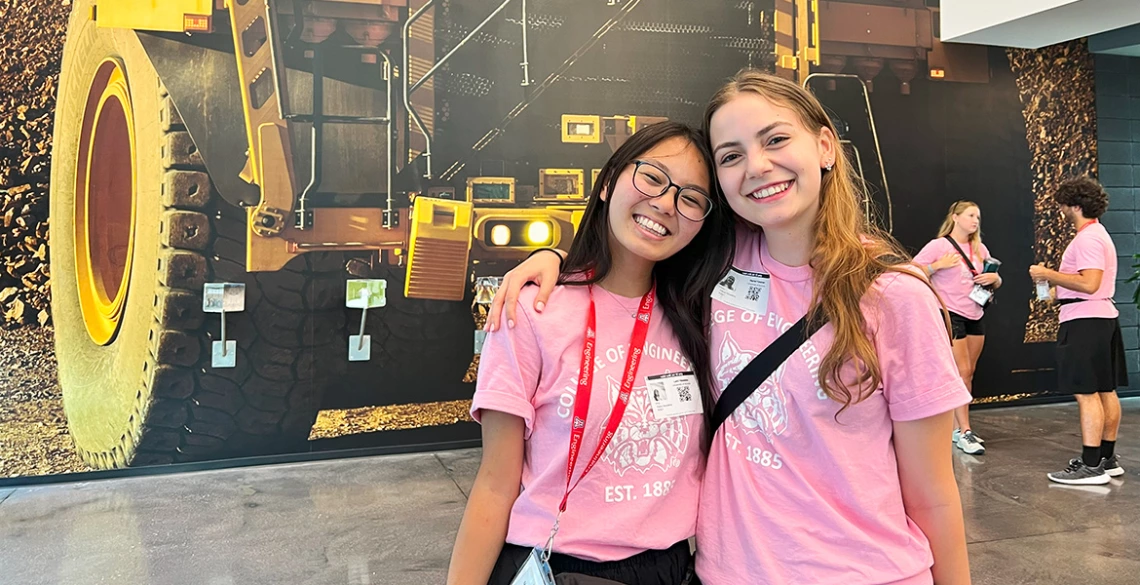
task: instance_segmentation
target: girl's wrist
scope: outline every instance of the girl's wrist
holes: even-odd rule
[[[545,248],[539,248],[531,252],[527,257],[528,259],[533,256],[541,252],[550,252],[556,255],[557,259],[558,257],[560,268],[564,261],[564,257],[559,249],[551,248],[543,247]]]

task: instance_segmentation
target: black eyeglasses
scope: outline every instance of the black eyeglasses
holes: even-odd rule
[[[692,187],[682,187],[674,183],[666,172],[652,163],[637,159],[632,179],[635,187],[642,194],[652,198],[661,197],[671,189],[675,187],[674,205],[680,215],[692,221],[701,221],[707,217],[713,208],[713,202],[708,193],[700,189]]]

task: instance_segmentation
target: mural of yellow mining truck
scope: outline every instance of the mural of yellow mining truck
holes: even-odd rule
[[[539,168],[529,183],[509,174],[464,173],[464,160],[443,168],[432,147],[436,113],[435,76],[454,54],[513,2],[503,1],[446,54],[437,56],[433,23],[436,0],[257,1],[253,0],[78,0],[71,15],[61,74],[54,152],[51,243],[56,257],[53,306],[65,410],[78,452],[96,469],[302,449],[328,388],[357,385],[409,384],[430,389],[435,382],[460,382],[471,359],[473,278],[502,274],[497,262],[516,262],[538,246],[569,246],[591,185],[593,168]],[[661,118],[568,113],[559,120],[563,142],[611,150],[638,128]],[[353,361],[368,360],[373,344],[391,361],[423,365],[408,379],[379,380]],[[545,87],[528,79],[524,23],[523,83],[535,99]],[[345,294],[348,280],[366,280],[351,291],[372,291],[356,304]],[[380,311],[357,331],[354,308]],[[527,23],[525,1],[513,5]],[[472,151],[495,139],[493,130]]]
[[[439,390],[461,382],[472,358],[474,288],[488,295],[501,273],[539,246],[569,247],[597,168],[620,142],[645,125],[673,116],[694,121],[715,85],[742,66],[771,68],[807,84],[840,110],[830,84],[851,85],[865,112],[847,116],[853,127],[870,127],[872,139],[864,142],[855,129],[847,143],[868,181],[885,193],[889,228],[889,195],[868,98],[872,80],[885,63],[901,78],[921,68],[957,76],[932,32],[932,11],[920,0],[890,6],[813,0],[697,3],[662,0],[600,0],[584,11],[576,1],[490,0],[76,0],[69,26],[59,87],[52,173],[53,314],[65,411],[79,454],[97,469],[303,449],[318,409],[462,398]],[[512,76],[518,102],[502,117],[486,89]],[[513,27],[510,39],[494,32],[504,21]],[[503,145],[510,123],[515,139]],[[531,154],[555,144],[542,158]]]

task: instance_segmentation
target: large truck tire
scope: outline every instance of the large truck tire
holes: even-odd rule
[[[371,361],[349,364],[349,380],[325,405],[333,407],[398,404],[470,398],[470,388],[463,380],[472,361],[474,340],[474,320],[471,309],[471,293],[465,301],[410,299],[403,296],[406,266],[382,265],[374,270],[372,277],[386,280],[386,307],[369,310],[365,332],[371,336]],[[352,310],[347,320],[346,335],[359,333],[359,310]]]
[[[157,464],[303,449],[317,413],[325,384],[343,374],[344,361],[326,359],[337,350],[344,325],[342,257],[336,254],[313,254],[298,258],[278,273],[250,274],[244,270],[246,228],[245,211],[225,203],[215,191],[200,155],[133,31],[98,29],[91,19],[93,0],[80,0],[74,8],[65,45],[57,107],[51,185],[52,306],[64,408],[71,434],[82,460],[94,468]],[[202,289],[205,282],[240,282],[246,285],[245,312],[227,314],[227,338],[238,341],[236,368],[211,368],[211,343],[220,333],[220,315],[202,312]],[[232,133],[241,140],[241,128],[217,128]]]

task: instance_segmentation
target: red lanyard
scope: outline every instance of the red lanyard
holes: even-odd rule
[[[1094,224],[1098,223],[1098,219],[1093,219],[1077,230],[1078,234],[1085,229]]]
[[[560,514],[565,511],[570,493],[576,488],[601,457],[620,425],[634,385],[638,368],[642,357],[655,300],[655,292],[652,288],[641,300],[629,346],[627,360],[619,394],[611,412],[603,435],[592,457],[575,483],[571,486],[572,477],[584,435],[590,400],[595,362],[594,353],[596,338],[596,314],[591,285],[590,290],[591,298],[577,392],[574,405],[572,429],[569,448],[566,491],[559,507]]]

